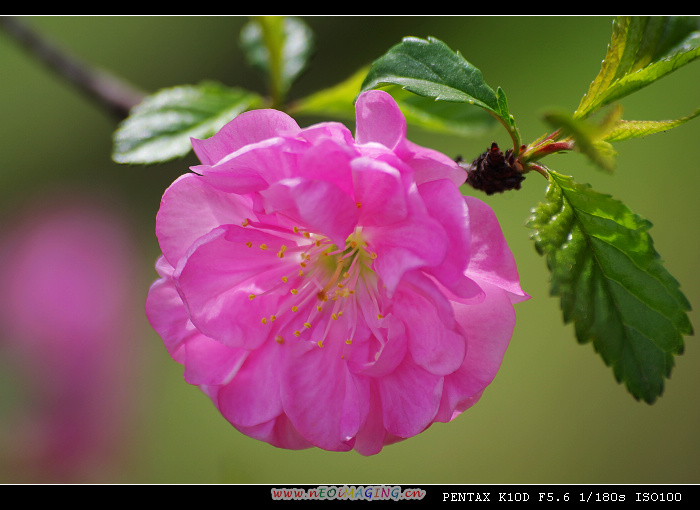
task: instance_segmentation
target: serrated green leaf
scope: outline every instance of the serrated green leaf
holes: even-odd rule
[[[494,118],[482,109],[470,108],[461,108],[449,102],[437,101],[410,93],[398,86],[391,86],[384,88],[397,102],[409,125],[439,133],[472,136],[480,135],[491,129],[495,123]],[[346,80],[332,87],[317,92],[290,105],[287,111],[294,116],[313,115],[328,116],[353,121],[355,117],[354,103],[369,68],[359,70]]]
[[[607,142],[616,142],[641,137],[660,132],[664,132],[679,126],[700,115],[700,109],[697,109],[692,115],[675,120],[655,121],[630,121],[622,120],[618,121],[612,129],[604,136],[603,140]]]
[[[611,366],[618,382],[623,382],[634,397],[652,403],[662,394],[665,378],[669,377],[674,363],[674,356],[683,353],[685,336],[693,332],[687,313],[690,307],[677,282],[663,266],[648,233],[651,223],[634,214],[621,202],[575,182],[569,177],[549,171],[550,183],[545,201],[535,209],[528,225],[536,230],[533,237],[538,252],[545,256],[551,273],[551,293],[561,298],[561,306],[565,323],[574,322],[577,340],[582,343],[591,342],[606,364]]]
[[[120,124],[113,137],[113,160],[119,163],[144,164],[161,163],[187,154],[191,149],[190,137],[205,138],[214,134],[225,124],[244,111],[255,107],[261,104],[261,98],[256,94],[243,90],[230,88],[214,82],[205,82],[198,85],[186,85],[163,89],[156,93],[145,98],[143,102],[133,108],[129,116]]]
[[[574,115],[575,118],[586,118],[599,109],[647,86],[692,61],[700,57],[700,35],[697,18],[655,17],[637,17],[617,17],[613,24],[613,34],[600,72],[591,84],[587,93],[582,99]]]
[[[513,139],[514,147],[520,148],[520,140],[513,118],[508,111],[504,92],[499,89],[498,94],[486,83],[480,70],[464,59],[458,52],[454,52],[443,42],[434,38],[422,39],[414,37],[406,37],[373,63],[362,86],[362,91],[389,85],[397,85],[412,93],[438,101],[444,101],[474,105],[486,110],[504,125]]]
[[[269,77],[273,103],[278,106],[282,103],[293,82],[305,68],[313,49],[313,32],[301,19],[294,17],[266,16],[256,17],[244,26],[240,35],[241,45],[244,50],[249,63]]]
[[[393,96],[410,125],[436,132],[470,137],[480,135],[492,129],[496,123],[494,117],[484,110],[477,108],[463,108],[450,102],[438,101],[411,93],[398,86],[390,86],[386,90]]]

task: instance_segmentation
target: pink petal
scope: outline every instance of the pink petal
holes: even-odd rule
[[[403,220],[395,224],[379,227],[367,227],[363,232],[371,250],[376,253],[377,257],[372,267],[382,280],[390,296],[405,273],[414,269],[429,266],[437,266],[444,261],[448,248],[448,237],[444,227],[425,212],[423,205],[414,188],[413,195],[409,194],[409,215]]]
[[[184,345],[185,354],[183,364],[185,365],[184,378],[187,383],[194,385],[216,385],[229,383],[251,352],[247,350],[228,347],[203,335],[197,335],[191,337]]]
[[[304,128],[297,136],[309,142],[313,145],[322,140],[328,139],[332,140],[340,146],[344,146],[349,148],[354,146],[354,142],[352,133],[344,124],[337,122],[323,122]]]
[[[443,378],[429,373],[420,367],[407,355],[403,362],[393,373],[376,380],[376,383],[381,400],[382,412],[384,426],[389,433],[402,438],[411,437],[421,432],[430,425],[438,410],[443,384]]]
[[[513,303],[522,302],[530,297],[521,290],[517,269],[514,258],[506,242],[496,216],[490,207],[483,202],[473,197],[464,197],[469,209],[469,217],[472,239],[469,264],[467,268],[466,275],[478,281],[483,281],[491,283],[507,291],[510,295]]]
[[[475,282],[464,274],[470,259],[471,237],[469,210],[463,196],[448,180],[442,179],[421,184],[418,188],[428,213],[442,225],[447,233],[449,246],[444,259],[439,265],[424,268],[425,272],[435,277],[454,293],[464,299],[469,298],[477,301],[483,299],[483,292]]]
[[[220,225],[232,223],[239,224],[249,216],[252,202],[248,198],[221,192],[208,185],[205,179],[193,174],[185,174],[176,180],[164,193],[156,219],[156,233],[163,253],[172,266],[176,266],[188,249],[197,239]]]
[[[389,164],[366,157],[354,159],[352,163],[352,176],[355,192],[355,196],[360,212],[359,222],[364,226],[383,225],[390,225],[404,219],[408,214],[408,206],[406,202],[406,193],[400,172]]]
[[[290,272],[295,263],[291,260],[285,265],[276,255],[284,242],[282,238],[256,230],[235,225],[225,225],[202,237],[193,247],[188,257],[181,262],[174,275],[193,324],[204,334],[231,347],[256,348],[270,335],[270,330],[261,320],[277,313],[278,299],[275,294],[250,298],[250,294],[257,295],[277,285],[286,268]],[[268,249],[261,249],[263,245]]]
[[[204,176],[210,185],[228,193],[242,194],[256,192],[266,189],[272,183],[299,172],[299,160],[308,148],[308,143],[301,140],[277,137],[246,146],[226,156],[214,165],[201,165],[190,167],[193,171]]]
[[[246,426],[234,425],[240,432],[248,436],[268,443],[276,447],[293,450],[300,450],[315,446],[300,435],[286,415],[281,414],[270,421],[256,425],[250,426]]]
[[[487,295],[482,303],[468,305],[454,302],[456,320],[461,324],[467,339],[467,354],[461,367],[456,372],[445,377],[443,396],[439,414],[436,420],[445,422],[451,420],[478,400],[482,392],[493,380],[501,365],[504,354],[509,344],[514,329],[516,316],[508,292],[488,283],[482,283]]]
[[[375,383],[371,382],[369,394],[369,408],[367,417],[356,437],[356,441],[354,447],[356,451],[362,455],[368,456],[377,454],[382,450],[387,434],[383,424],[382,415],[381,399],[375,387]]]
[[[357,207],[352,199],[334,184],[326,181],[310,180],[297,178],[280,181],[261,193],[265,210],[267,214],[282,213],[293,221],[313,232],[320,233],[331,239],[337,246],[344,246],[346,239],[353,231],[357,223],[358,213]]]
[[[180,363],[184,363],[184,342],[194,335],[201,335],[189,321],[189,317],[172,278],[173,267],[161,256],[156,263],[156,268],[161,277],[152,284],[149,290],[146,302],[146,316],[153,329],[161,336],[167,350],[174,360]]]
[[[406,134],[406,121],[394,99],[386,92],[378,90],[374,90],[361,93],[356,102],[356,134],[355,139],[358,144],[379,143],[392,150],[399,149],[405,140]]]
[[[445,155],[437,151],[419,146],[407,140],[405,144],[407,155],[403,156],[404,161],[415,170],[415,180],[418,185],[435,180],[447,179],[451,181],[454,185],[458,187],[464,184],[467,176],[465,170],[461,167],[453,160]]]
[[[394,371],[404,358],[408,348],[407,338],[404,324],[393,313],[383,319],[383,327],[386,333],[377,338],[375,333],[374,339],[378,345],[377,349],[369,349],[365,352],[369,359],[360,359],[351,358],[348,362],[348,367],[356,374],[367,377],[381,377]],[[353,342],[370,348],[372,343],[368,340],[364,342]],[[351,350],[353,355],[359,350],[356,344]]]
[[[220,388],[217,399],[217,405],[226,419],[237,426],[249,427],[270,421],[282,413],[282,403],[280,397],[280,368],[284,362],[285,352],[288,346],[271,340],[249,354],[231,381]]]
[[[458,369],[462,364],[466,350],[465,339],[457,328],[450,304],[440,290],[427,278],[414,273],[404,278],[404,282],[398,286],[394,298],[393,313],[404,323],[409,342],[409,349],[414,361],[424,369],[434,375],[447,375]]]
[[[326,340],[322,348],[312,343],[296,345],[290,356],[283,375],[282,396],[285,411],[298,431],[314,445],[327,450],[336,451],[347,451],[353,448],[354,438],[366,414],[368,383],[352,375],[347,369],[341,356],[345,340]]]
[[[195,152],[202,163],[208,165],[213,165],[228,155],[247,145],[252,144],[278,136],[286,135],[293,136],[297,134],[300,129],[298,125],[291,117],[280,111],[270,109],[268,110],[256,110],[242,113],[227,124],[213,136],[205,140],[192,139],[192,145]]]
[[[307,148],[300,160],[295,175],[303,179],[325,181],[333,184],[349,197],[353,198],[353,185],[351,169],[351,161],[356,157],[357,152],[346,145],[340,144],[332,138],[321,138],[312,146]]]

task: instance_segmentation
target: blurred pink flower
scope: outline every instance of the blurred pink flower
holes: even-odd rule
[[[292,118],[276,110],[251,111],[238,116],[210,139],[191,141],[202,164],[175,181],[164,194],[155,227],[163,254],[156,264],[160,277],[150,288],[146,314],[173,358],[184,365],[185,381],[200,387],[213,401],[225,418],[243,433],[279,447],[297,449],[315,446],[332,451],[356,450],[365,455],[378,453],[383,446],[418,434],[435,422],[448,422],[475,403],[496,374],[513,331],[515,316],[512,304],[527,298],[521,289],[515,264],[491,208],[475,198],[463,197],[457,188],[465,181],[464,171],[448,157],[407,141],[405,120],[393,98],[383,91],[363,93],[356,102],[356,138],[340,123],[322,123],[301,129]]]
[[[85,481],[111,463],[121,447],[127,421],[129,385],[124,383],[126,364],[131,356],[132,336],[134,261],[131,239],[123,219],[100,207],[71,195],[68,200],[43,200],[41,205],[31,204],[30,213],[13,218],[13,231],[4,233],[0,253],[0,346],[6,383],[11,383],[14,404],[5,408],[0,423],[0,447],[13,467],[13,476],[27,476],[33,481]]]

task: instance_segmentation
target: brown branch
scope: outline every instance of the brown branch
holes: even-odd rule
[[[16,17],[0,16],[0,27],[16,41],[30,54],[68,82],[76,87],[110,114],[120,120],[127,117],[131,108],[142,101],[145,94],[124,81],[106,72],[91,66],[64,51],[52,42],[37,33]]]

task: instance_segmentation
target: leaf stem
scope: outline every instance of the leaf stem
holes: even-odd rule
[[[264,43],[268,51],[270,79],[270,92],[272,108],[279,109],[283,109],[283,104],[285,100],[285,94],[282,83],[282,66],[283,66],[281,49],[285,42],[279,39],[284,36],[283,28],[284,18],[277,16],[260,16],[256,18],[261,29]]]

